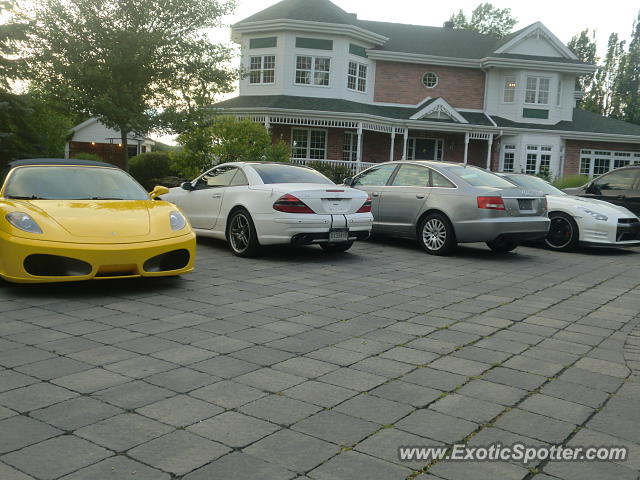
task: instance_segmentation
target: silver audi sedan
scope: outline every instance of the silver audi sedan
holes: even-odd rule
[[[427,161],[393,161],[374,166],[351,178],[345,179],[345,184],[367,192],[371,196],[374,220],[372,232],[393,236],[415,238],[428,253],[436,255],[447,255],[455,249],[458,243],[485,242],[495,252],[506,252],[514,250],[520,242],[545,238],[549,229],[546,198],[542,192],[517,189],[512,183],[483,169],[458,163]]]

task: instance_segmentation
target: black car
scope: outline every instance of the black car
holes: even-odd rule
[[[640,166],[632,166],[620,168],[598,177],[581,187],[565,189],[564,191],[569,194],[599,199],[615,204],[623,206],[630,210],[635,214],[640,216]]]

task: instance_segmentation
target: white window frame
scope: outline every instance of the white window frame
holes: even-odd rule
[[[348,60],[347,77],[347,90],[362,93],[367,93],[368,83],[368,75],[369,65],[364,63],[353,60]],[[356,70],[355,75],[351,74],[351,64],[355,65]],[[350,88],[348,83],[353,79],[354,84],[355,88]],[[362,80],[364,88],[360,90],[360,84]],[[364,69],[364,77],[361,76],[362,69]]]
[[[271,85],[275,84],[275,80],[277,59],[275,54],[265,54],[261,55],[250,55],[249,60],[249,85]],[[265,63],[265,59],[273,57],[273,68],[264,69]],[[265,76],[265,72],[273,72],[273,81],[269,82],[264,81]],[[253,82],[250,75],[255,72],[259,72],[259,82]],[[254,63],[253,62],[254,58],[260,58],[259,68],[253,68]]]
[[[549,173],[553,173],[551,169],[553,160],[553,147],[549,145],[535,145],[527,144],[525,151],[525,156],[524,173],[527,174],[536,175],[541,173],[541,168],[545,165],[548,169]],[[529,169],[529,160],[533,160],[535,163],[533,170]]]
[[[578,172],[581,175],[587,175],[591,178],[594,178],[624,166],[635,165],[640,165],[640,152],[590,149],[582,149],[580,153]],[[608,167],[600,173],[596,173],[596,163],[600,163],[608,161]]]
[[[517,75],[507,75],[503,77],[503,93],[502,97],[503,103],[511,104],[515,102],[516,98],[517,84]],[[511,100],[507,100],[507,93],[511,93]],[[509,86],[513,83],[513,87]]]
[[[293,127],[291,130],[291,150],[292,158],[301,159],[318,160],[326,160],[327,155],[328,143],[328,129],[308,128],[303,128]],[[323,158],[311,158],[311,140],[312,132],[323,132],[324,134]],[[306,132],[306,151],[304,157],[296,156],[294,141],[294,131],[302,131]]]
[[[433,71],[428,71],[423,74],[421,81],[422,83],[425,88],[432,89],[438,86],[440,77],[439,76],[437,72]],[[432,86],[428,86],[425,82],[425,77],[426,79],[427,75],[431,75],[435,76],[435,82]]]
[[[509,173],[515,172],[516,167],[516,163],[517,145],[515,144],[504,144],[502,153],[501,158],[501,164],[500,171],[504,172]],[[512,155],[511,161],[512,165],[510,169],[505,169],[506,158],[507,154]]]
[[[524,103],[530,105],[549,105],[549,99],[551,79],[550,77],[528,75],[526,78],[525,85],[525,96]],[[535,88],[533,89],[529,88],[529,82],[530,78],[535,80]],[[546,80],[547,84],[546,90],[543,90],[540,88],[542,80]],[[527,100],[529,92],[533,92],[534,97],[532,102]],[[546,101],[544,102],[540,101],[541,93],[546,93]]]
[[[294,77],[293,81],[296,86],[314,87],[331,88],[331,69],[333,62],[333,57],[326,55],[312,55],[301,53],[295,53],[294,73]],[[311,69],[298,69],[298,57],[304,57],[311,58]],[[316,63],[318,59],[328,60],[329,64],[329,71],[320,70],[316,70]],[[327,73],[328,82],[326,85],[317,83],[315,83],[316,77],[316,73]],[[298,82],[298,72],[309,72],[310,83],[306,83]]]
[[[358,145],[358,136],[356,131],[344,131],[343,148],[343,161],[350,161],[354,162],[357,161]],[[349,140],[346,139],[349,138]]]
[[[409,137],[407,144],[407,160],[415,160],[415,150],[416,140],[435,140],[435,153],[436,157],[433,161],[443,161],[444,157],[444,139],[440,138],[430,137]],[[439,154],[439,158],[437,158]]]

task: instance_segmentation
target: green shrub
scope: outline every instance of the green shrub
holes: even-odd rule
[[[171,166],[171,161],[167,152],[147,152],[131,158],[129,164],[129,170],[131,175],[148,190],[153,189],[159,179],[175,176]]]
[[[310,167],[321,173],[333,181],[334,183],[341,184],[345,178],[353,176],[351,169],[343,165],[329,164],[318,162],[311,162],[306,165]]]
[[[105,162],[105,160],[100,156],[96,154],[85,152],[79,152],[72,155],[71,158],[74,159],[92,161]]]
[[[554,186],[560,189],[573,188],[582,186],[589,182],[590,178],[585,175],[567,175],[569,176],[562,177],[553,182]]]

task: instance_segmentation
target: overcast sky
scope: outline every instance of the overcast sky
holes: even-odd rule
[[[640,0],[609,0],[600,4],[581,1],[553,0],[520,1],[490,0],[493,5],[500,8],[511,8],[513,16],[518,20],[515,30],[540,20],[566,44],[574,35],[586,28],[595,29],[599,54],[604,55],[608,38],[611,32],[617,32],[622,39],[629,41],[634,21],[640,9]],[[427,0],[393,0],[393,2],[377,0],[331,0],[336,4],[348,12],[357,14],[360,19],[437,26],[441,26],[453,13],[461,9],[469,16],[471,12],[483,0],[461,0],[436,2]],[[238,4],[233,14],[225,17],[223,21],[227,25],[211,33],[212,40],[221,43],[230,43],[230,30],[228,26],[268,7],[280,0],[237,0]],[[165,136],[162,140],[171,142],[171,138]]]

